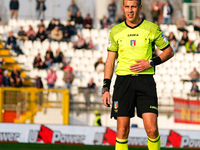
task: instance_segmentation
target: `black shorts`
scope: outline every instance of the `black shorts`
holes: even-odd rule
[[[137,110],[137,116],[141,118],[142,118],[142,114],[145,113],[149,112],[154,113],[158,115],[158,102],[156,88],[156,84],[154,80],[153,75],[144,75],[134,76],[128,75],[126,76],[117,76],[117,78],[115,82],[113,96],[112,101],[112,105],[111,118],[114,117],[115,119],[120,116],[130,117],[130,118],[135,116],[135,107]]]

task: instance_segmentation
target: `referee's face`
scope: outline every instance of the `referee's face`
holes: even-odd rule
[[[139,12],[141,11],[142,5],[139,6],[138,1],[136,0],[125,0],[124,3],[123,8],[124,6],[124,10],[125,16],[127,21],[134,24],[137,24],[139,19]]]

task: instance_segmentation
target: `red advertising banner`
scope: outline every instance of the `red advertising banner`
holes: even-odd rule
[[[173,98],[174,102],[174,121],[178,123],[182,123],[195,124],[200,124],[200,101],[196,100],[190,100],[188,99],[176,98],[175,97]]]

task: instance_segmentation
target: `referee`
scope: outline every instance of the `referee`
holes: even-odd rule
[[[164,62],[173,57],[174,53],[168,41],[158,26],[151,22],[144,20],[139,17],[142,7],[141,0],[123,0],[123,6],[126,19],[125,21],[112,27],[109,37],[107,49],[108,49],[108,54],[105,66],[103,90],[103,96],[102,100],[105,106],[109,107],[110,103],[110,94],[109,92],[111,80],[113,73],[115,59],[118,53],[118,61],[116,71],[117,77],[115,82],[112,103],[111,119],[113,116],[117,121],[117,134],[115,150],[128,150],[128,138],[130,126],[130,118],[135,117],[135,107],[137,111],[137,116],[143,119],[143,123],[148,137],[148,150],[160,150],[160,139],[157,122],[158,110],[158,104],[156,86],[153,76],[155,73],[155,66]],[[163,52],[158,56],[155,55],[155,45]]]

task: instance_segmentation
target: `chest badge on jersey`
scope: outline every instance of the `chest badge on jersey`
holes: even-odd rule
[[[130,44],[132,47],[136,46],[136,40],[130,40]]]

